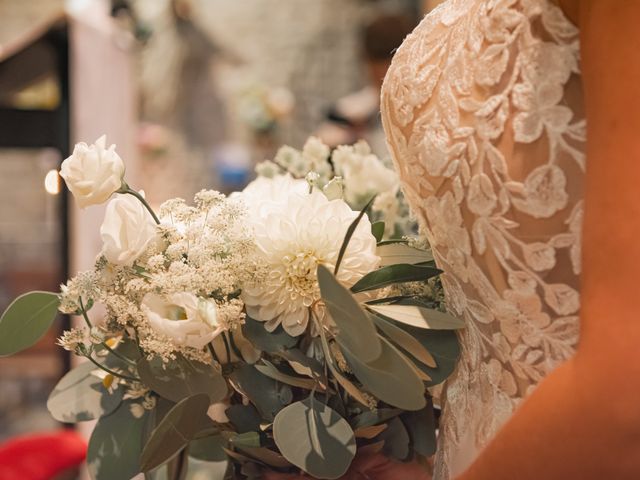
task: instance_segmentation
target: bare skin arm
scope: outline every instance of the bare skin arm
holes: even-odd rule
[[[580,27],[583,74],[588,127],[586,196],[583,253],[581,339],[576,356],[549,376],[523,405],[460,480],[640,479],[640,135],[640,0],[566,0],[559,3]]]

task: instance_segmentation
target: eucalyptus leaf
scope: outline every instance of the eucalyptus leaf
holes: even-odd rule
[[[257,364],[254,367],[263,374],[273,379],[291,386],[297,387],[309,390],[316,388],[320,390],[325,390],[317,382],[309,378],[290,375],[284,373],[280,371],[272,364],[265,359],[262,359],[263,365]]]
[[[372,233],[374,237],[375,237],[377,242],[381,241],[384,235],[385,227],[385,222],[381,221],[377,221],[379,222],[372,223],[371,228]]]
[[[414,412],[406,412],[402,414],[401,419],[404,424],[411,439],[411,445],[413,450],[422,456],[429,457],[435,453],[437,445],[436,440],[436,424],[432,401],[429,397],[427,406],[422,410]]]
[[[316,359],[307,356],[299,350],[295,349],[290,349],[279,354],[282,358],[286,359],[295,372],[301,375],[304,375],[317,380],[322,385],[326,386],[326,379],[322,364]]]
[[[254,431],[252,432],[247,432],[233,435],[230,439],[230,443],[231,443],[235,446],[239,446],[253,448],[259,448],[261,445],[261,441],[260,434]]]
[[[123,401],[115,411],[100,418],[94,427],[89,443],[87,453],[87,464],[90,475],[95,480],[129,479],[140,473],[140,456],[143,443],[145,428],[149,415],[140,405],[130,401]]]
[[[432,266],[422,265],[396,264],[383,267],[371,272],[363,277],[351,287],[351,292],[356,293],[378,289],[394,284],[406,282],[419,281],[423,281],[436,276],[442,273],[442,271]]]
[[[362,428],[375,425],[386,422],[389,420],[402,414],[404,410],[392,408],[380,408],[373,411],[365,411],[354,418],[353,423],[354,428]]]
[[[417,366],[431,377],[431,381],[427,382],[428,386],[436,385],[443,382],[455,369],[460,353],[460,344],[456,332],[451,330],[428,330],[400,324],[398,326],[406,331],[422,344],[433,356],[437,364],[437,368],[432,368],[418,364]]]
[[[410,354],[419,361],[428,366],[434,368],[437,366],[434,358],[424,347],[419,341],[405,331],[391,323],[379,317],[372,315],[375,324],[392,342],[406,352]]]
[[[447,313],[432,309],[428,309],[420,306],[396,303],[389,305],[367,305],[367,308],[379,314],[396,321],[411,326],[425,329],[444,330],[455,330],[464,328],[465,324],[462,320]]]
[[[255,407],[251,404],[247,405],[235,404],[228,407],[225,411],[225,413],[235,428],[238,433],[243,433],[253,431],[258,431],[262,422],[262,418]]]
[[[14,354],[34,345],[50,328],[56,317],[60,300],[57,295],[49,292],[33,291],[19,296],[9,305],[0,318],[0,357]]]
[[[138,360],[137,364],[139,377],[145,385],[164,398],[176,402],[199,393],[206,393],[209,397],[212,404],[226,397],[228,390],[225,379],[219,371],[212,365],[188,360],[180,355],[175,360],[166,365],[158,358],[149,361],[145,358]]]
[[[237,446],[244,453],[262,463],[268,466],[278,468],[283,468],[292,467],[293,465],[281,455],[278,453],[265,447],[254,448],[243,446]]]
[[[227,446],[227,441],[221,435],[217,434],[202,438],[195,439],[190,442],[188,452],[190,456],[199,460],[211,462],[216,462],[223,461],[227,458],[223,448]]]
[[[265,323],[258,321],[247,316],[245,322],[242,326],[242,334],[258,349],[270,353],[276,353],[293,347],[297,344],[298,339],[289,335],[283,330],[282,326],[278,326],[274,332],[268,332],[265,328]]]
[[[356,453],[356,443],[354,433],[346,420],[326,405],[316,400],[312,396],[303,401],[293,403],[281,411],[276,417],[273,428],[275,442],[283,456],[290,462],[317,479],[336,479],[342,476],[348,469]]]
[[[209,396],[203,392],[184,399],[177,403],[166,415],[152,432],[142,452],[140,459],[141,469],[146,472],[151,470],[170,460],[191,442],[203,427],[209,424],[207,413],[210,403]]]
[[[377,246],[377,253],[381,258],[380,266],[382,267],[399,264],[418,264],[433,261],[433,255],[428,251],[415,248],[403,243],[388,243]]]
[[[58,383],[47,399],[47,407],[54,418],[60,422],[72,423],[97,419],[114,411],[122,403],[123,388],[116,388],[111,391],[104,387],[102,379],[92,373],[98,368],[90,362],[85,362],[67,373]]]
[[[358,379],[363,385],[368,390],[377,398],[392,406],[406,410],[418,410],[424,408],[426,402],[423,382],[414,370],[409,360],[401,354],[385,339],[381,337],[382,353],[375,361],[366,363],[347,349],[343,349],[344,356]]]
[[[283,384],[263,374],[252,365],[244,364],[230,374],[230,380],[236,389],[248,398],[256,407],[263,418],[270,422],[274,419],[276,414],[286,405],[290,403],[293,397],[291,389],[288,385]]]
[[[408,458],[410,451],[409,447],[410,441],[410,437],[402,421],[397,416],[388,422],[386,429],[382,431],[378,437],[379,440],[384,440],[383,453],[387,456],[402,461]]]
[[[381,346],[373,323],[365,311],[346,288],[342,286],[332,273],[322,265],[318,265],[318,279],[320,287],[321,295],[331,315],[339,330],[337,337],[337,341],[364,362],[373,361],[381,355]]]

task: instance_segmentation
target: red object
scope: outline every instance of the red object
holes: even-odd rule
[[[83,437],[73,430],[62,430],[57,432],[33,434],[13,438],[0,445],[0,480],[50,480],[64,471],[81,465],[86,456],[87,444]]]

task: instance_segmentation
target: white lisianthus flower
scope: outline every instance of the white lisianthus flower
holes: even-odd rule
[[[257,248],[258,263],[264,265],[268,274],[243,287],[242,297],[249,315],[256,320],[265,321],[267,330],[272,331],[281,325],[289,335],[298,336],[306,330],[309,320],[309,309],[321,298],[316,274],[318,264],[323,264],[330,268],[334,267],[348,227],[358,215],[341,199],[330,200],[321,192],[317,190],[309,194],[288,190],[288,196],[278,191],[273,200],[263,197],[261,203],[253,203],[248,198],[248,202]],[[380,259],[376,254],[376,240],[372,234],[370,222],[366,216],[361,219],[352,237],[339,269],[338,278],[346,287],[351,286],[364,275],[377,267]]]
[[[115,150],[115,144],[106,149],[106,137],[102,136],[93,144],[80,143],[76,144],[73,153],[62,163],[60,173],[76,200],[80,208],[103,203],[115,192],[121,188],[125,171],[124,163]]]
[[[351,205],[358,205],[367,201],[370,196],[391,190],[397,190],[399,183],[399,179],[396,172],[386,167],[380,159],[370,151],[369,146],[363,140],[352,146],[340,146],[333,153],[332,158],[337,174],[344,178],[345,198]]]
[[[223,330],[217,319],[217,306],[213,300],[199,298],[192,293],[184,292],[162,296],[152,293],[146,294],[140,307],[147,318],[152,329],[157,333],[171,339],[176,346],[201,349],[219,335]]]
[[[101,237],[103,241],[103,254],[108,261],[114,264],[131,266],[144,252],[149,244],[156,236],[156,225],[149,213],[138,199],[129,195],[123,195],[111,201],[107,206],[105,217],[100,229]]]

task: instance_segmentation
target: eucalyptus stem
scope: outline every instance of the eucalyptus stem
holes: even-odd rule
[[[161,224],[159,219],[149,204],[143,196],[138,192],[130,188],[127,184],[123,182],[123,187],[117,192],[119,193],[132,195],[138,199],[148,211],[151,215],[156,224]]]
[[[140,378],[124,375],[119,373],[101,364],[94,359],[89,355],[84,356],[96,366],[102,370],[114,376],[130,381],[141,382]]]
[[[231,348],[237,356],[241,359],[243,358],[240,350],[235,342],[233,334],[230,330],[229,335],[229,339]]]
[[[225,348],[226,353],[227,363],[231,363],[231,355],[229,342],[224,331],[221,335],[222,336]]]
[[[212,343],[208,343],[207,346],[208,349],[211,355],[213,360],[219,364],[221,364],[221,363],[215,351],[215,349]]]

